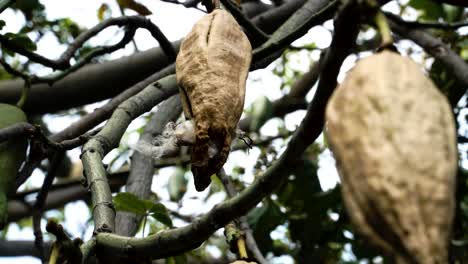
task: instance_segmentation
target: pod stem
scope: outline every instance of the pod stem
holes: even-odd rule
[[[24,105],[29,95],[30,90],[31,86],[31,82],[29,79],[25,79],[25,82],[22,91],[21,96],[17,103],[16,104],[19,108],[23,108]]]
[[[374,16],[374,20],[380,33],[382,39],[381,43],[381,47],[387,47],[392,45],[393,43],[393,39],[389,25],[385,16],[379,9]]]
[[[237,244],[239,253],[239,257],[242,259],[248,259],[247,249],[246,248],[246,244],[244,238],[243,239],[242,237],[237,240]]]

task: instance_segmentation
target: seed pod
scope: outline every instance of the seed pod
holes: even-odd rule
[[[196,137],[195,143],[192,148],[192,171],[194,175],[196,189],[202,192],[210,183],[210,176],[218,171],[224,165],[230,150],[230,145],[244,106],[245,86],[251,60],[251,46],[247,38],[233,17],[226,11],[218,9],[200,19],[183,41],[176,62],[176,71],[177,79],[180,89],[182,103],[186,117],[194,120]],[[210,149],[215,149],[217,153],[209,155]]]
[[[447,100],[421,71],[419,66],[408,58],[404,58],[393,52],[385,51],[359,61],[332,96],[326,110],[327,134],[330,145],[337,162],[337,166],[341,179],[344,202],[351,220],[358,230],[373,243],[383,249],[386,253],[395,257],[397,263],[418,263],[423,264],[448,263],[448,244],[454,212],[455,196],[455,179],[457,167],[457,155],[455,125],[451,108]]]
[[[0,228],[2,230],[7,220],[7,203],[8,201],[7,197],[11,194],[14,185],[17,172],[25,157],[27,145],[27,138],[23,137],[17,137],[4,142],[0,143]],[[0,104],[0,128],[4,128],[19,122],[27,121],[26,115],[22,110],[15,106],[6,104]]]

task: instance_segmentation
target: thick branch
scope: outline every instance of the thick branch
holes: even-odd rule
[[[35,247],[34,241],[21,240],[5,240],[1,239],[0,242],[0,256],[5,257],[12,257],[25,256],[40,257],[39,252]],[[49,252],[52,244],[51,242],[45,242],[44,245],[45,252]]]
[[[110,150],[118,145],[122,136],[130,123],[133,119],[146,112],[159,103],[178,92],[175,75],[171,75],[162,79],[155,84],[147,87],[142,91],[120,105],[114,112],[112,116],[101,131],[84,145],[82,153],[82,160],[86,178],[92,194],[92,203],[95,232],[114,232],[115,211],[112,205],[111,191],[107,182],[106,173],[102,161],[103,158]]]
[[[138,152],[134,152],[131,163],[130,174],[127,180],[126,187],[126,191],[134,194],[140,198],[147,199],[151,192],[151,188],[154,172],[154,159]],[[144,142],[151,143],[154,137],[161,134],[166,124],[171,121],[175,121],[180,115],[182,111],[182,108],[179,95],[170,98],[158,106],[157,110],[153,115],[151,119],[147,124],[144,131],[141,136],[139,141]],[[134,236],[138,229],[141,219],[142,218],[132,213],[122,212],[118,212],[116,218],[116,233],[120,235],[129,236]]]
[[[292,137],[285,151],[277,161],[256,181],[237,196],[216,206],[208,213],[191,224],[180,228],[168,230],[141,239],[125,237],[107,233],[101,233],[96,236],[98,248],[108,254],[118,254],[122,255],[131,254],[140,254],[156,258],[160,258],[177,254],[197,247],[219,228],[225,225],[233,219],[242,216],[262,200],[265,196],[270,194],[281,182],[289,176],[290,167],[303,152],[318,136],[322,130],[324,109],[327,101],[336,84],[336,78],[340,67],[354,43],[359,29],[359,11],[352,2],[345,5],[335,23],[335,34],[331,45],[325,57],[322,67],[324,74],[320,81],[318,90],[311,104],[303,121]]]
[[[99,101],[114,96],[135,83],[160,70],[171,63],[159,47],[150,50],[134,54],[134,55],[103,63],[86,66],[51,86],[43,84],[33,85],[24,109],[29,113],[49,113]],[[269,32],[273,31],[298,8],[304,3],[304,0],[292,0],[286,2],[281,6],[267,11],[261,15],[254,17],[253,22],[256,26],[265,31]],[[19,98],[24,82],[21,80],[0,81],[0,102],[4,102],[15,103]],[[248,2],[242,5],[248,7],[249,15],[255,14],[252,2]],[[263,12],[265,9],[265,4],[258,2],[258,12]],[[177,52],[180,42],[174,42],[173,45]],[[56,100],[56,98],[66,98],[66,100]]]
[[[70,202],[80,200],[89,200],[89,191],[85,188],[81,181],[75,181],[68,183],[58,184],[51,187],[44,206],[44,210],[49,210],[62,207]],[[40,190],[34,190],[17,194],[13,199],[8,202],[8,223],[15,222],[26,217],[30,217],[32,213],[32,204],[25,202],[25,196],[34,195]],[[115,173],[108,176],[108,179],[111,190],[114,192],[124,185],[128,175],[128,170],[123,172]]]
[[[55,83],[51,86],[44,84],[32,85],[28,99],[25,105],[25,110],[30,114],[37,114],[53,112],[99,101],[115,96],[127,88],[161,70],[171,63],[160,48],[156,48],[148,51],[137,53],[131,56],[125,57],[112,61],[86,66],[76,72],[71,74],[62,80]],[[20,95],[24,82],[21,80],[17,79],[0,82],[0,102],[12,103],[16,103]],[[174,48],[178,49],[178,42],[176,42]],[[57,98],[62,98],[65,100],[57,100]]]

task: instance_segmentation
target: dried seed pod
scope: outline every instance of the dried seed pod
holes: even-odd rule
[[[233,17],[226,11],[218,9],[200,19],[183,41],[176,62],[176,70],[177,80],[180,87],[182,103],[186,117],[193,119],[195,123],[196,141],[192,149],[192,171],[194,175],[196,189],[202,192],[210,183],[210,176],[218,171],[226,161],[235,129],[242,113],[244,102],[246,80],[250,66],[252,49],[247,38]],[[209,153],[209,149],[217,149],[216,153]]]
[[[404,58],[393,52],[385,51],[359,61],[330,99],[326,111],[327,128],[326,133],[335,158],[341,179],[344,202],[353,223],[363,235],[390,255],[395,256],[397,263],[448,263],[448,243],[454,211],[455,178],[457,167],[457,155],[455,125],[451,108],[447,100],[421,71],[419,66],[408,58]]]

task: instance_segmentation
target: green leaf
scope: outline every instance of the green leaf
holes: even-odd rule
[[[139,198],[135,195],[130,193],[124,192],[120,193],[118,193],[113,199],[114,207],[115,205],[116,210],[134,213],[141,216],[146,215],[147,211],[147,203],[146,201]]]
[[[6,24],[6,22],[4,20],[0,20],[0,31]]]
[[[258,207],[252,210],[247,216],[247,220],[249,224],[253,231],[253,234],[258,245],[263,252],[271,251],[273,248],[273,242],[269,234],[278,226],[284,223],[286,219],[285,215],[281,211],[278,205],[273,201],[266,199],[262,207]]]
[[[445,15],[442,5],[436,1],[432,0],[410,0],[408,4],[412,7],[419,11],[421,13],[420,18],[422,20],[431,21],[435,21],[439,19],[439,18],[443,18]]]
[[[250,124],[250,130],[253,131],[258,131],[265,123],[267,121],[272,117],[273,113],[273,105],[271,101],[266,97],[264,96],[260,96],[253,102],[252,107],[252,112],[251,110],[252,118]]]
[[[170,176],[167,188],[170,196],[171,201],[178,201],[183,197],[187,190],[187,180],[185,177],[185,171],[183,168],[177,167],[173,174]]]
[[[150,214],[149,215],[165,225],[169,227],[173,227],[172,221],[170,217],[167,209],[163,204],[159,203],[152,203],[152,205],[150,209],[149,210]]]
[[[8,38],[14,45],[20,46],[26,49],[31,51],[35,51],[37,49],[36,45],[27,35],[10,33],[6,33],[4,36]]]
[[[167,258],[166,260],[166,264],[187,264],[188,262],[187,257],[184,253],[183,255],[176,256]]]
[[[112,12],[108,4],[103,3],[98,9],[97,14],[99,21],[103,21],[103,20],[111,17],[112,16]]]
[[[462,18],[463,20],[463,8],[461,7],[451,5],[447,4],[443,4],[442,6],[444,11],[445,16],[445,20],[448,22],[456,22],[461,20]]]

